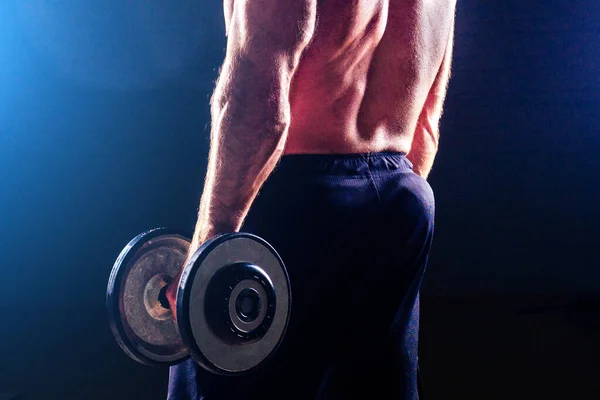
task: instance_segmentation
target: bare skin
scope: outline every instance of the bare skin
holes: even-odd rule
[[[227,41],[226,55],[211,103],[212,125],[208,168],[190,255],[205,241],[217,234],[238,231],[262,185],[283,154],[340,154],[388,151],[405,152],[413,164],[415,173],[427,178],[438,150],[440,120],[451,67],[456,0],[224,0]],[[176,288],[174,284],[167,294],[172,306],[175,302]]]

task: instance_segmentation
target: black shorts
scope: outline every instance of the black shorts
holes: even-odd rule
[[[279,252],[289,272],[292,292],[292,308],[289,328],[280,348],[261,371],[241,377],[221,377],[207,373],[190,360],[171,368],[168,400],[263,399],[417,399],[417,360],[419,316],[418,295],[432,239],[434,222],[434,196],[428,183],[413,172],[411,162],[401,153],[372,153],[356,155],[285,155],[263,187],[252,207],[242,230],[262,236]]]

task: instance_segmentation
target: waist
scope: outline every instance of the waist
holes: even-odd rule
[[[283,156],[275,169],[276,174],[293,175],[316,175],[339,176],[369,176],[394,172],[401,172],[412,171],[412,164],[403,152],[392,152],[386,151],[382,152],[353,154],[288,154]]]

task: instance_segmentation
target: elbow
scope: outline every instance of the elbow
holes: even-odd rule
[[[285,144],[291,123],[291,116],[288,108],[276,106],[277,107],[266,107],[262,108],[262,114],[258,109],[256,112],[247,114],[251,118],[241,125],[251,127],[250,132],[254,135],[257,140],[270,143],[275,146],[275,151],[282,151]]]
[[[262,157],[271,158],[278,158],[283,154],[290,126],[290,122],[286,119],[272,118],[262,118],[239,124],[244,129],[236,134],[238,137],[260,153]]]
[[[287,120],[279,120],[271,122],[269,129],[267,129],[267,138],[264,140],[269,143],[271,148],[272,157],[280,158],[283,155],[288,134],[290,125],[290,122]]]
[[[437,153],[439,145],[439,128],[437,123],[426,123],[421,126],[417,131],[414,138],[413,142],[413,146],[421,147],[423,152],[435,156]]]
[[[415,134],[410,150],[407,156],[413,165],[413,171],[419,175],[426,179],[432,167],[438,151],[439,139],[439,132],[435,129],[425,129],[422,126]]]

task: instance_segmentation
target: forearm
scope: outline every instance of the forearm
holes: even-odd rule
[[[213,123],[207,171],[204,188],[200,204],[197,222],[191,248],[191,253],[205,241],[217,234],[227,232],[234,232],[239,230],[259,190],[276,165],[283,152],[287,130],[287,123],[267,117],[261,119],[259,114],[250,110],[256,107],[257,98],[245,99],[256,102],[254,106],[247,102],[245,107],[228,95],[229,100],[221,101],[218,92],[212,108],[212,119]],[[251,119],[244,118],[250,114]]]
[[[204,242],[218,234],[238,231],[258,191],[274,168],[282,154],[288,125],[279,123],[254,124],[246,122],[240,117],[240,113],[235,113],[236,105],[226,102],[212,105],[212,127],[208,166],[194,234],[188,252],[188,259],[184,262],[185,266],[189,259]],[[175,308],[177,285],[170,285],[166,294],[176,319]],[[174,281],[178,282],[184,269],[182,269]]]

